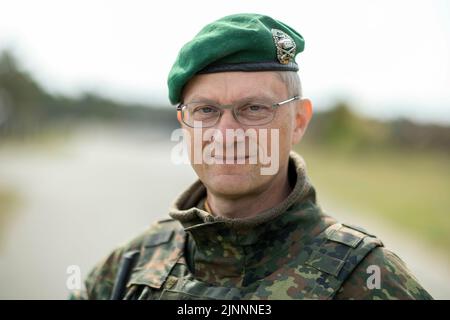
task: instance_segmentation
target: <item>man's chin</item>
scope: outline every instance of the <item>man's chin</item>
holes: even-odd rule
[[[206,183],[208,188],[212,191],[219,194],[230,196],[240,196],[249,192],[250,192],[255,184],[255,179],[250,175],[245,174],[241,172],[239,173],[228,173],[216,174],[210,177]]]
[[[205,171],[211,178],[217,177],[220,184],[223,181],[230,181],[237,180],[242,182],[242,180],[247,181],[247,180],[251,181],[259,178],[260,172],[260,166],[253,164],[221,164],[207,167]]]

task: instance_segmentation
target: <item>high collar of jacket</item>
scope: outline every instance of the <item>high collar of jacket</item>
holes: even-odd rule
[[[314,220],[318,219],[315,191],[306,175],[305,164],[301,156],[292,151],[289,158],[288,173],[293,188],[290,194],[281,202],[275,206],[264,211],[253,217],[233,219],[212,215],[205,210],[203,204],[206,197],[206,189],[200,180],[191,185],[186,191],[179,196],[170,210],[170,216],[181,223],[188,234],[195,242],[193,257],[196,274],[203,275],[204,280],[215,283],[222,283],[223,279],[233,279],[242,282],[242,277],[244,270],[249,270],[261,261],[254,253],[263,247],[272,246],[275,240],[280,247],[275,249],[282,253],[284,247],[290,245],[288,239],[292,231],[305,228]]]

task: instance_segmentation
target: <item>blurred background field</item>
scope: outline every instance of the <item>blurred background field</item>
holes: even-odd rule
[[[432,245],[441,249],[445,252],[449,245],[450,220],[448,215],[450,182],[450,164],[448,156],[437,153],[426,154],[414,152],[403,153],[394,151],[382,151],[375,153],[354,155],[333,153],[328,150],[317,150],[317,148],[305,149],[303,153],[305,156],[314,181],[320,186],[319,190],[344,203],[349,203],[363,213],[369,211],[378,213],[380,219],[385,219],[395,224],[398,228],[408,232],[416,237],[426,240]]]
[[[71,64],[69,60],[42,69],[31,67],[27,59],[36,59],[34,51],[27,54],[17,49],[8,49],[0,31],[0,299],[23,298],[64,299],[67,295],[66,270],[69,265],[80,265],[83,277],[98,260],[119,244],[132,238],[156,219],[165,218],[171,201],[196,178],[189,165],[175,165],[169,160],[175,142],[170,140],[171,133],[177,126],[174,107],[155,94],[155,99],[129,99],[130,93],[119,96],[122,88],[116,85],[88,85],[88,90],[73,91],[57,89],[57,77],[42,77],[44,73],[56,74],[57,67]],[[413,76],[423,82],[421,93],[406,82],[400,85],[408,88],[396,94],[406,100],[391,101],[393,114],[384,114],[388,108],[378,101],[385,85],[384,99],[395,81],[388,79],[366,94],[376,102],[372,106],[363,99],[354,99],[344,94],[330,94],[332,90],[346,92],[342,87],[318,87],[308,91],[308,83],[330,83],[327,79],[310,77],[304,82],[306,93],[312,91],[315,114],[304,139],[295,149],[306,159],[309,175],[318,193],[318,200],[327,212],[345,222],[362,226],[376,234],[403,259],[434,297],[450,299],[450,196],[450,91],[450,63],[445,51],[422,52],[429,60],[419,60]],[[281,20],[283,11],[267,2],[256,8],[221,4],[223,10],[200,16],[200,20],[208,21],[231,11],[277,11]],[[385,11],[387,4],[362,6],[346,1],[362,15]],[[348,73],[338,73],[338,80],[353,86],[358,84],[349,82],[358,73],[350,65],[341,67]],[[449,50],[450,28],[445,29],[429,45],[437,42]],[[390,67],[393,77],[406,69],[397,70],[387,62],[383,76],[389,78]],[[307,30],[321,27],[320,23],[303,17]],[[364,24],[363,18],[353,18],[364,28],[372,31],[378,22]],[[439,61],[434,77],[427,73],[432,67],[426,63],[434,59]],[[326,58],[315,66],[318,75],[325,73]],[[424,15],[426,11],[420,11],[425,2],[416,2],[410,6]],[[74,4],[66,13],[69,18],[79,11]],[[89,74],[96,65],[81,67],[80,72]],[[131,67],[131,75],[147,73],[140,68]],[[102,42],[89,42],[93,49],[102,50]],[[104,11],[96,4],[89,16]],[[150,78],[161,78],[160,71],[148,74]],[[349,25],[335,26],[348,32],[353,29]],[[397,19],[390,21],[389,16],[383,21],[394,26]],[[312,52],[319,52],[317,44],[312,43]],[[441,8],[444,3],[434,0],[435,7]],[[51,1],[61,15],[66,12]],[[403,59],[390,50],[397,62]],[[122,67],[109,61],[111,69]],[[365,66],[371,64],[365,59],[358,62]],[[306,77],[311,74],[305,61]],[[404,17],[407,28],[410,17],[416,16]],[[129,59],[123,59],[123,65],[129,65]],[[119,70],[115,77],[119,78],[123,71]],[[400,5],[394,12],[403,12]],[[312,12],[315,7],[304,5]],[[429,15],[424,21],[434,21]],[[403,58],[416,61],[414,56]],[[71,35],[78,35],[76,27]],[[376,70],[369,74],[377,77]],[[101,29],[108,36],[110,31]],[[360,87],[369,87],[367,82]]]

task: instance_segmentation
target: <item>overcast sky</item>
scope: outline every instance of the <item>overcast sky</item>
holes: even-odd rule
[[[0,49],[9,48],[15,53],[22,65],[36,77],[45,87],[53,92],[75,95],[86,90],[92,90],[125,101],[168,104],[166,78],[179,49],[206,24],[225,15],[242,12],[253,12],[267,14],[290,25],[304,36],[306,43],[305,51],[297,56],[305,94],[313,100],[317,109],[325,107],[336,98],[349,99],[361,113],[379,117],[405,116],[417,120],[450,123],[450,0],[371,1],[351,0],[329,1],[320,0],[308,1],[217,0],[211,1],[157,1],[41,0],[37,1],[0,0]]]

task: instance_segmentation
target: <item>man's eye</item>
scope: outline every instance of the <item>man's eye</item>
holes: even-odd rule
[[[250,106],[249,107],[250,111],[259,111],[261,110],[261,106],[257,105],[252,105]]]
[[[253,105],[248,105],[244,107],[241,111],[242,112],[254,113],[261,112],[266,112],[268,108],[267,107],[262,105],[252,104]]]
[[[215,109],[209,106],[202,106],[204,107],[199,107],[194,111],[201,114],[209,114],[215,112]]]

